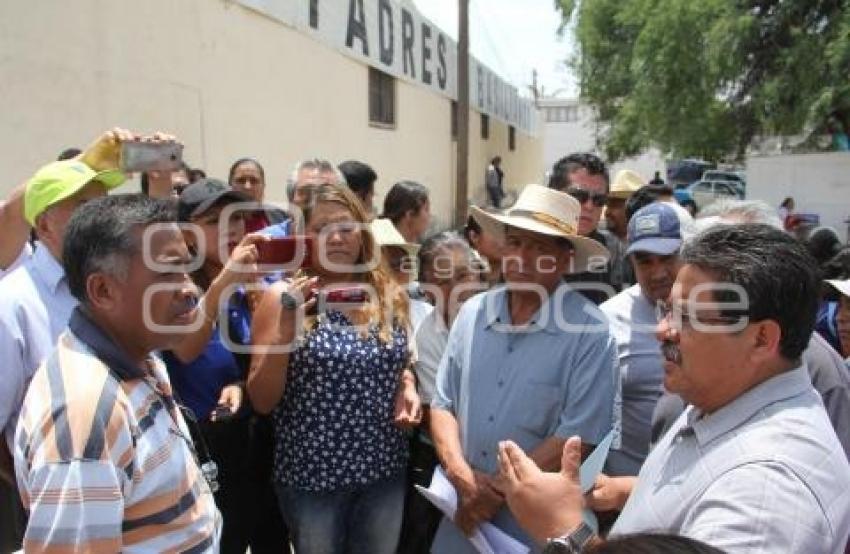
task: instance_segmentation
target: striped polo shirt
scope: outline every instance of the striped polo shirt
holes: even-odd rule
[[[190,446],[189,431],[175,403],[163,363],[151,355],[141,369],[78,307],[73,313],[68,329],[60,336],[56,349],[35,373],[24,401],[15,438],[15,467],[21,498],[31,513],[23,544],[26,551],[173,552],[217,552],[221,521],[210,489],[198,466]]]

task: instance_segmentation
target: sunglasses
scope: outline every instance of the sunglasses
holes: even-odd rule
[[[575,187],[568,187],[565,192],[577,200],[580,204],[584,204],[590,199],[595,207],[602,207],[606,205],[608,197],[606,193],[593,192],[593,193],[581,188]]]

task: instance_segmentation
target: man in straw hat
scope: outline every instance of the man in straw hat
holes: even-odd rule
[[[552,470],[558,468],[565,438],[577,433],[590,445],[598,444],[612,427],[615,386],[616,347],[603,315],[587,300],[561,279],[572,268],[582,272],[594,258],[608,259],[604,245],[578,234],[579,202],[565,193],[537,185],[527,185],[513,207],[498,215],[472,207],[472,215],[485,230],[505,236],[503,265],[505,284],[466,301],[453,324],[437,377],[436,389],[431,405],[431,431],[444,473],[459,492],[459,506],[453,522],[443,520],[432,548],[438,552],[475,552],[466,538],[480,522],[490,521],[526,545],[532,540],[516,524],[495,485],[498,442],[509,437],[523,446],[539,464]]]
[[[627,240],[627,227],[629,220],[626,216],[626,203],[631,195],[644,185],[643,179],[635,171],[625,169],[617,172],[611,185],[607,200],[604,216],[606,222],[607,240],[607,245],[611,254],[611,281],[616,290],[628,287],[635,283],[635,276],[625,251]]]

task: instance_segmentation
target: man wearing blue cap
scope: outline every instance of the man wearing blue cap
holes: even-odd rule
[[[622,396],[621,413],[621,434],[618,448],[611,450],[605,472],[611,475],[637,475],[649,449],[652,413],[656,402],[662,392],[663,362],[655,330],[657,324],[656,303],[668,297],[680,266],[678,254],[683,239],[682,230],[693,222],[681,219],[677,211],[667,203],[653,203],[637,211],[629,222],[627,232],[628,247],[626,252],[634,268],[637,283],[599,306],[609,319],[611,331],[617,343]]]

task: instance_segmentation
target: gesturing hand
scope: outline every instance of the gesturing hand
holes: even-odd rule
[[[581,462],[581,441],[579,437],[572,437],[564,444],[561,471],[549,473],[543,471],[514,443],[508,440],[499,444],[500,485],[505,495],[508,505],[521,527],[540,543],[544,543],[551,538],[562,536],[581,523],[582,519],[581,513],[584,502],[579,479],[579,469]]]

